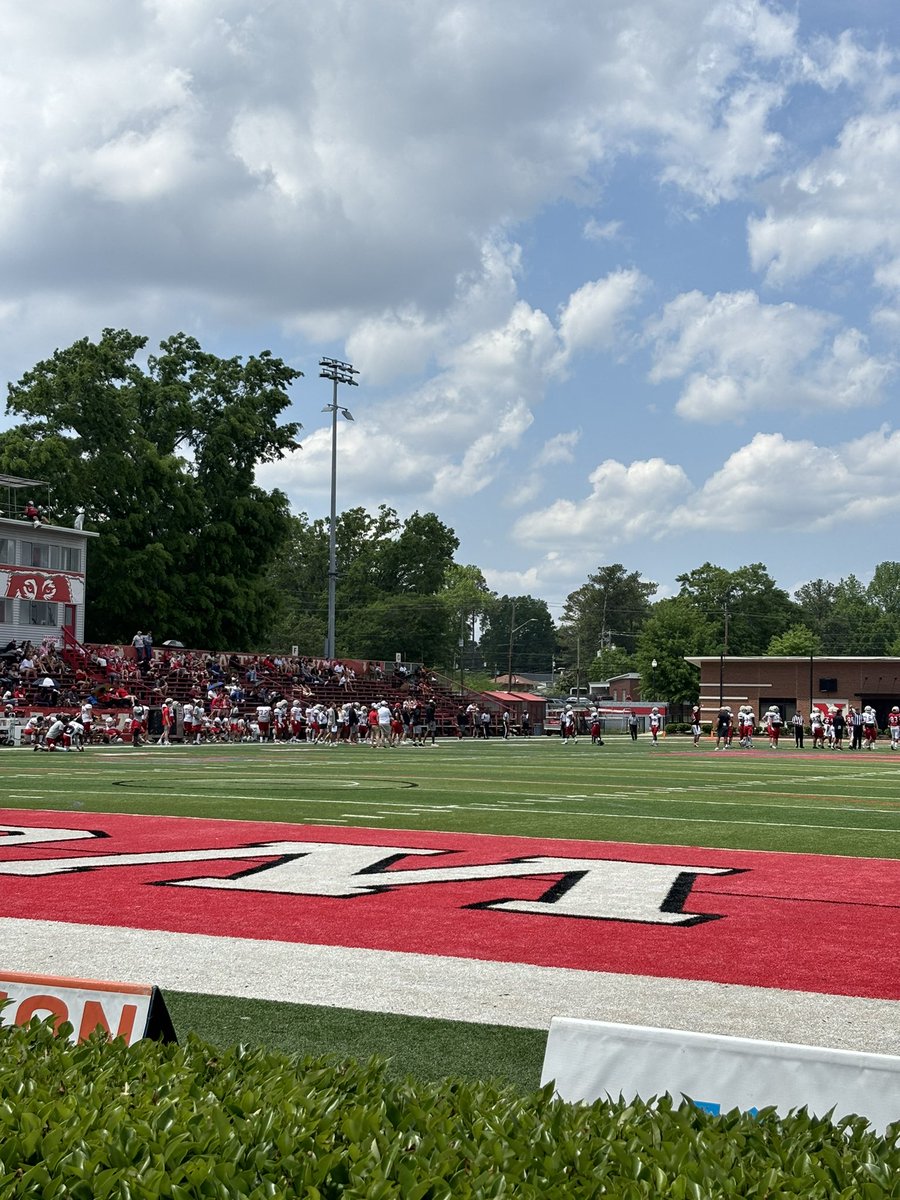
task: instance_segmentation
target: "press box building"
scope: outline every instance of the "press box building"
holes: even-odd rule
[[[45,482],[0,475],[0,645],[5,645],[11,640],[38,643],[53,636],[62,644],[66,630],[80,642],[84,637],[85,567],[87,543],[96,533],[50,523],[36,524],[24,517],[25,507],[32,498],[38,503],[49,490]]]

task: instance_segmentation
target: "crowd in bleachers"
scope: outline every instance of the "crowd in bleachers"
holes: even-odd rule
[[[37,709],[51,715],[99,710],[94,732],[129,732],[134,707],[143,711],[145,729],[149,710],[188,705],[200,716],[198,723],[218,722],[209,726],[209,736],[219,735],[227,715],[229,726],[244,720],[248,732],[258,707],[334,705],[339,713],[352,703],[364,715],[375,701],[386,696],[391,704],[435,705],[441,718],[449,720],[453,703],[434,675],[421,665],[359,660],[336,660],[298,655],[222,653],[191,650],[170,644],[154,648],[148,635],[137,634],[131,644],[82,645],[70,638],[62,646],[52,637],[40,644],[10,642],[0,654],[0,689],[4,717],[26,721]]]

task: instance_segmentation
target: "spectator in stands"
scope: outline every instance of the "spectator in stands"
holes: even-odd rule
[[[18,661],[21,656],[21,651],[15,640],[11,639],[6,645],[0,653],[0,659],[12,661]]]
[[[28,500],[25,508],[24,519],[31,522],[35,528],[39,528],[42,524],[46,523],[46,518],[39,510],[32,500]]]

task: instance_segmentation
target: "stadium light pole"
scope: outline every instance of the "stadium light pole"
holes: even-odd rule
[[[333,394],[332,403],[323,407],[322,412],[332,412],[331,502],[330,511],[329,562],[328,577],[328,618],[325,657],[332,661],[335,656],[335,610],[337,570],[336,565],[336,494],[337,472],[337,418],[339,411],[346,420],[352,421],[353,417],[348,409],[338,404],[338,385],[358,386],[353,376],[359,373],[351,364],[331,358],[324,358],[319,361],[320,377],[333,381]]]

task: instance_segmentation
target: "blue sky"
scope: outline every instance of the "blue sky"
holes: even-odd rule
[[[271,349],[305,371],[290,416],[304,422],[303,450],[258,474],[313,517],[327,514],[331,440],[322,407],[331,396],[315,365],[323,354],[353,361],[361,385],[341,397],[356,419],[340,428],[339,503],[436,511],[460,536],[459,562],[478,564],[494,589],[544,597],[557,617],[566,596],[602,564],[619,561],[672,593],[677,575],[709,560],[730,568],[761,560],[788,591],[814,577],[869,576],[879,560],[898,557],[892,536],[900,511],[900,434],[896,422],[900,328],[900,62],[900,15],[888,0],[782,6],[754,0],[662,0],[460,3],[323,0],[312,6],[201,0],[74,0],[64,9],[39,0],[10,14],[0,97],[0,360],[6,380],[79,337],[120,325],[157,339],[183,329],[222,355]]]

